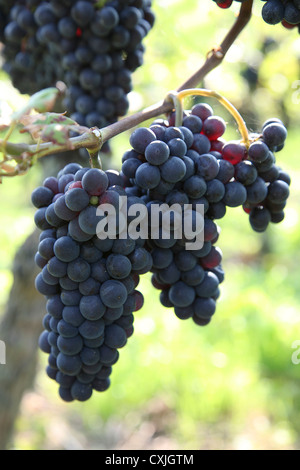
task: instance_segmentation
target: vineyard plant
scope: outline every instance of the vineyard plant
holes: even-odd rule
[[[299,327],[299,218],[300,32],[300,1],[273,0],[192,0],[188,2],[163,0],[0,0],[0,189],[1,193],[0,328],[0,445],[2,449],[41,450],[205,450],[209,449],[294,450],[300,446],[299,407],[300,340]]]

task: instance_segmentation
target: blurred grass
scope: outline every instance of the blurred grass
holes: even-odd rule
[[[139,287],[145,298],[145,307],[136,314],[135,334],[124,349],[112,375],[112,386],[106,393],[96,395],[86,404],[64,405],[57,396],[57,387],[44,374],[46,358],[42,356],[34,390],[24,397],[13,446],[20,449],[75,448],[150,448],[191,449],[195,448],[280,449],[299,448],[300,422],[299,380],[300,367],[292,364],[292,343],[300,338],[299,327],[300,290],[299,215],[300,167],[298,155],[300,144],[299,124],[300,120],[299,106],[292,102],[292,85],[299,75],[299,37],[293,32],[264,25],[260,19],[258,8],[251,24],[234,46],[224,64],[206,78],[205,85],[224,94],[242,110],[250,128],[257,131],[264,119],[274,115],[290,121],[287,146],[278,156],[278,163],[292,174],[291,196],[283,224],[271,226],[265,236],[251,232],[247,216],[240,208],[230,210],[220,224],[222,230],[218,245],[223,249],[226,276],[216,314],[209,326],[202,329],[190,322],[179,321],[173,313],[160,305],[158,292],[151,287],[150,276],[144,276]],[[223,36],[233,20],[233,11],[221,11],[210,1],[155,0],[154,4],[157,15],[156,29],[147,38],[146,64],[134,74],[135,91],[131,96],[131,111],[158,101],[195,71],[195,63],[201,63],[207,53]],[[10,267],[16,250],[33,228],[33,209],[30,203],[30,192],[39,183],[40,174],[38,167],[23,177],[4,181],[0,189],[0,283],[0,309],[4,309],[12,281]],[[260,48],[264,39],[273,35],[279,46],[268,55],[259,70],[259,83],[253,94],[240,74],[244,63],[254,64],[261,60]],[[119,168],[121,155],[128,146],[128,132],[113,140],[113,167]],[[229,121],[228,138],[237,138],[236,127],[226,113],[213,103],[215,110]],[[0,76],[1,81],[9,92],[9,103],[16,104],[20,98]]]

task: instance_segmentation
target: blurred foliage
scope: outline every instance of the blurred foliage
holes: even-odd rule
[[[13,446],[20,449],[199,449],[297,449],[300,444],[300,408],[299,389],[300,367],[292,364],[292,343],[300,338],[299,325],[300,290],[300,236],[299,223],[300,165],[298,156],[300,144],[300,116],[297,92],[300,66],[300,38],[296,32],[268,26],[260,18],[260,2],[256,2],[255,13],[250,24],[232,48],[222,65],[206,77],[204,85],[223,94],[241,110],[251,130],[257,131],[266,118],[277,116],[288,124],[289,136],[286,148],[277,156],[279,164],[292,174],[291,196],[283,223],[271,227],[264,236],[251,232],[247,216],[241,209],[231,209],[220,223],[222,230],[218,245],[223,249],[226,276],[216,314],[209,326],[202,329],[192,323],[178,320],[173,313],[160,305],[157,292],[151,287],[150,276],[145,276],[140,285],[145,297],[145,307],[136,315],[135,334],[121,353],[121,357],[113,372],[111,389],[101,395],[95,395],[88,403],[65,405],[58,399],[57,388],[44,374],[46,358],[42,355],[35,388],[24,397]],[[204,60],[207,52],[221,40],[232,23],[237,7],[226,11],[218,9],[211,0],[153,0],[157,16],[156,27],[146,40],[145,66],[134,74],[135,91],[131,95],[131,112],[160,100],[171,90],[177,88]],[[30,192],[40,181],[40,171],[38,166],[24,177],[5,180],[0,189],[0,253],[0,309],[4,308],[12,281],[10,267],[16,250],[33,228],[33,209],[30,203]],[[11,87],[7,79],[1,74],[1,98],[16,108],[23,99]],[[113,139],[113,168],[119,168],[121,156],[128,146],[129,132]],[[225,117],[229,123],[227,138],[237,138],[237,127],[218,104],[212,103],[216,113]]]

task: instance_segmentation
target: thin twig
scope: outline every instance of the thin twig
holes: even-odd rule
[[[115,123],[108,126],[102,129],[101,130],[103,141],[103,143],[109,140],[113,137],[138,125],[143,122],[161,115],[172,111],[173,107],[173,102],[168,100],[153,105],[141,111],[130,116],[128,116]]]
[[[65,151],[69,150],[74,150],[82,148],[97,149],[101,143],[101,139],[97,138],[91,129],[89,130],[82,135],[69,139],[65,145],[61,145],[50,142],[43,143],[37,144],[30,144],[20,143],[16,144],[9,142],[5,142],[0,139],[0,151],[2,146],[5,150],[10,156],[15,156],[14,160],[18,160],[18,156],[20,156],[25,153],[33,156],[34,154],[38,159],[51,154],[66,152]]]
[[[242,3],[239,14],[233,26],[228,33],[219,47],[214,49],[208,56],[206,61],[203,65],[198,71],[179,87],[177,91],[181,91],[185,89],[194,88],[203,80],[206,75],[222,63],[228,51],[233,44],[249,22],[251,18],[253,6],[253,0],[247,0]]]

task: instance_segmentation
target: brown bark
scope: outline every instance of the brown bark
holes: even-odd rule
[[[14,423],[18,413],[21,399],[25,390],[31,387],[35,376],[37,363],[37,342],[42,329],[42,321],[45,304],[43,297],[35,290],[34,281],[37,271],[33,263],[38,241],[38,230],[29,236],[25,243],[19,250],[16,255],[13,268],[14,282],[6,309],[0,328],[0,337],[6,346],[6,365],[0,365],[0,450],[6,449],[12,435]]]

